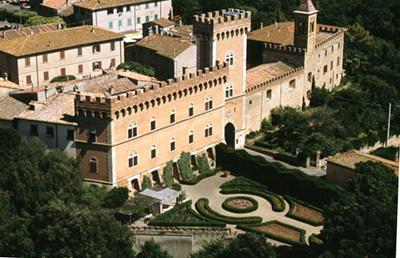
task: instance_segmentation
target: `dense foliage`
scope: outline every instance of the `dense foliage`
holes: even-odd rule
[[[135,257],[139,258],[173,258],[167,252],[162,250],[160,246],[152,239],[150,240],[145,242],[145,243],[142,247],[142,251]]]
[[[162,178],[163,176],[163,181],[166,187],[172,187],[173,183],[174,183],[173,178],[173,162],[171,161],[169,161],[163,169],[163,173]]]
[[[191,165],[191,157],[190,153],[182,152],[180,157],[178,161],[177,161],[180,173],[180,175],[183,180],[190,180],[193,176],[193,171]]]
[[[73,75],[66,75],[64,76],[59,76],[55,77],[50,81],[51,83],[56,82],[65,82],[69,81],[74,80],[77,78]]]
[[[201,174],[210,173],[211,171],[211,169],[210,169],[207,157],[205,155],[201,155],[196,157],[196,161],[199,173]]]
[[[144,65],[133,61],[129,61],[118,65],[117,69],[122,69],[132,71],[148,76],[154,77],[156,74],[156,72],[154,68],[150,66]]]
[[[93,195],[88,191],[82,189],[82,178],[77,163],[58,151],[48,150],[36,139],[24,139],[20,137],[12,129],[0,129],[0,165],[1,169],[0,186],[0,254],[4,256],[35,257],[134,257],[132,249],[132,236],[130,230],[116,221],[111,210],[105,209],[95,204],[88,205],[87,200],[98,200],[99,205],[103,197],[101,191],[92,191]]]
[[[152,187],[152,182],[149,176],[147,175],[143,176],[142,190],[144,190]]]

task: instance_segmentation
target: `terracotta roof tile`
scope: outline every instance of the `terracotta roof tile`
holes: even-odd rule
[[[89,93],[89,95],[99,96],[103,97],[106,95],[115,95],[127,92],[139,87],[127,78],[115,79],[111,79],[104,77],[95,80],[89,80],[85,82],[79,88],[80,92]],[[112,92],[110,92],[110,88],[112,88]]]
[[[86,9],[93,10],[105,9],[107,8],[120,6],[132,4],[131,5],[146,3],[150,2],[154,2],[154,0],[85,0],[72,4],[75,6]]]
[[[9,40],[0,40],[0,51],[3,52],[8,53],[14,56],[23,56],[72,47],[75,47],[79,45],[91,44],[111,40],[122,39],[123,35],[101,28],[93,26],[83,26],[79,27],[75,27],[66,29],[49,31],[30,35]]]
[[[175,22],[165,18],[160,18],[156,20],[151,21],[153,22],[152,23],[159,26],[163,28],[168,27],[174,26],[175,24]]]
[[[278,76],[286,73],[294,69],[293,68],[293,67],[281,62],[275,62],[273,63],[263,64],[247,70],[247,81],[246,85],[248,89],[254,86],[262,83],[270,79],[274,78]]]
[[[16,38],[30,36],[28,35],[34,34],[52,31],[58,29],[59,25],[58,23],[52,24],[46,24],[35,26],[6,30],[4,31],[0,31],[0,40],[7,40],[14,39]]]
[[[173,59],[180,55],[183,52],[194,45],[187,41],[180,38],[173,37],[167,36],[162,36],[158,34],[155,34],[144,38],[135,45],[138,46],[153,50],[157,52],[157,54]]]
[[[8,96],[0,100],[0,119],[5,120],[12,120],[15,118],[14,117],[27,110],[29,107],[28,105],[15,99],[11,97]]]

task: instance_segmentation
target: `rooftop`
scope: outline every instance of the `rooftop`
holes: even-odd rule
[[[193,25],[183,25],[179,26],[175,26],[175,27],[170,29],[169,32],[174,36],[182,38],[188,40],[193,40]]]
[[[13,29],[2,31],[0,31],[0,40],[8,39],[7,40],[18,38],[21,37],[25,37],[34,34],[46,32],[56,30],[58,30],[60,25],[58,23],[54,24],[47,24],[35,26]]]
[[[31,120],[43,122],[70,125],[77,125],[73,122],[73,118],[75,115],[75,111],[74,104],[75,94],[61,93],[53,96],[43,101],[35,102],[33,104],[34,108],[31,110],[27,110],[23,112],[17,116],[18,119]]]
[[[157,34],[155,34],[144,38],[135,45],[138,46],[153,50],[158,54],[169,58],[174,59],[186,50],[195,45],[183,39],[169,36],[164,36]]]
[[[315,8],[315,7],[312,1],[313,0],[301,0],[300,3],[300,4],[296,10],[295,11],[295,12],[300,13],[314,13],[319,11]]]
[[[336,154],[335,156],[332,156],[327,159],[328,162],[342,166],[353,170],[356,168],[356,164],[360,162],[364,162],[371,161],[381,163],[391,168],[398,174],[398,169],[399,167],[397,162],[389,160],[373,155],[356,150],[352,150],[350,151]]]
[[[135,81],[156,82],[160,82],[159,81],[157,78],[141,74],[133,71],[121,70],[117,70],[116,72],[119,76],[124,77],[131,79]]]
[[[0,99],[0,119],[3,120],[12,120],[15,118],[14,117],[27,110],[29,107],[28,105],[15,99],[12,97],[7,96],[7,97]]]
[[[90,95],[102,97],[107,96],[111,96],[116,95],[134,90],[139,87],[127,78],[118,79],[112,76],[111,77],[103,76],[94,80],[90,80],[82,81],[82,83],[78,84],[79,91],[87,93]]]
[[[294,45],[294,34],[295,26],[294,22],[282,22],[267,26],[257,30],[255,30],[249,33],[248,38],[250,40],[262,42],[266,43],[270,43],[282,45]],[[317,31],[316,45],[333,35],[331,33],[320,31],[318,33]],[[324,25],[319,25],[318,29],[319,28]]]
[[[129,5],[133,5],[151,2],[154,2],[154,0],[80,0],[82,1],[72,4],[75,6],[86,9],[93,10],[105,9],[107,8],[120,6]]]
[[[24,56],[67,48],[75,47],[79,45],[83,45],[119,39],[123,39],[123,35],[101,28],[93,26],[81,26],[66,29],[54,30],[24,36],[23,38],[19,37],[11,39],[0,40],[0,51],[17,57]]]
[[[262,83],[268,80],[287,73],[294,69],[293,68],[293,67],[289,65],[282,62],[276,62],[272,63],[269,63],[260,65],[247,70],[247,79],[246,84],[248,88]]]
[[[163,28],[170,27],[175,25],[175,22],[165,18],[160,18],[156,20],[151,21],[153,22],[151,23],[159,26]]]

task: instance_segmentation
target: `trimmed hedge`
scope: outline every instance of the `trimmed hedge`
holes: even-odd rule
[[[304,245],[306,244],[305,239],[305,235],[306,231],[304,230],[282,222],[274,220],[275,221],[270,221],[262,224],[249,226],[239,225],[236,227],[239,229],[246,230],[244,231],[258,233],[263,235],[267,237],[268,238],[278,241],[289,244],[298,245]],[[300,234],[300,241],[294,241],[283,236],[276,235],[272,233],[263,232],[263,231],[253,228],[256,227],[265,225],[274,224],[273,223],[282,225],[283,226],[290,228],[299,232]]]
[[[220,214],[213,210],[209,207],[208,199],[202,198],[196,202],[195,206],[197,211],[203,216],[214,221],[220,221],[227,224],[236,224],[234,225],[243,224],[258,224],[262,222],[262,218],[253,216],[254,217],[243,217],[239,218],[227,216]]]
[[[235,151],[223,144],[216,145],[217,159],[217,165],[226,170],[230,170],[234,176],[244,176],[267,186],[269,190],[277,193],[290,195],[314,205],[321,207],[331,202],[332,200],[337,199],[345,195],[346,191],[340,186],[327,182],[320,178],[304,174],[301,170],[295,169],[289,169],[277,162],[269,162],[260,156],[253,156],[242,150]]]
[[[317,211],[321,213],[323,213],[324,212],[320,209],[316,207],[303,202],[288,196],[284,196],[284,197],[288,202],[290,207],[289,211],[286,215],[287,217],[306,223],[313,226],[323,226],[323,223],[316,223],[316,222],[304,217],[298,216],[297,215],[293,213],[295,206],[295,202],[296,202],[304,206]]]
[[[66,75],[64,76],[59,76],[55,77],[50,81],[51,83],[58,82],[65,82],[73,80],[74,80],[77,78],[73,75]]]
[[[237,197],[232,197],[228,198],[223,202],[222,207],[224,209],[230,212],[237,213],[248,213],[257,210],[258,206],[258,204],[256,200],[250,197],[244,196],[239,196]],[[243,199],[251,202],[253,206],[245,208],[240,208],[229,205],[228,202],[233,201],[238,199]]]
[[[171,187],[172,189],[177,191],[181,191],[182,187],[181,185],[177,183],[173,183]]]
[[[154,226],[171,226],[180,227],[178,226],[189,227],[193,226],[196,227],[223,227],[227,226],[223,223],[214,221],[207,220],[209,219],[203,217],[194,211],[191,207],[192,201],[189,201],[184,203],[176,205],[174,208],[158,216],[151,220],[150,219],[149,225]],[[185,218],[181,221],[174,221],[170,218],[174,216],[174,213],[178,213],[180,212],[187,212],[187,214],[191,219],[193,221],[185,221],[188,217]]]
[[[265,190],[256,189],[245,187],[232,187],[228,188],[225,188],[221,189],[220,193],[225,194],[246,194],[255,195],[265,199],[269,202],[271,203],[272,209],[272,210],[276,212],[280,212],[284,211],[286,206],[284,201],[282,198],[275,195]]]
[[[182,180],[191,180],[193,177],[193,171],[191,167],[191,157],[190,153],[184,152],[182,152],[180,157],[177,162]]]
[[[200,174],[197,176],[187,180],[182,179],[180,182],[181,184],[188,185],[195,185],[205,178],[210,177],[216,175],[216,171],[210,171],[212,172],[201,174]]]
[[[263,190],[267,188],[265,185],[258,183],[247,178],[242,176],[238,176],[240,177],[235,177],[235,178],[221,185],[221,188],[243,187],[249,187],[253,188],[262,189]]]

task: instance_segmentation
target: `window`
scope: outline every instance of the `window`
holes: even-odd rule
[[[212,98],[210,97],[209,96],[206,100],[205,105],[205,109],[206,111],[212,109],[213,105]]]
[[[116,62],[115,58],[112,58],[110,63],[110,67],[115,67],[116,66]]]
[[[327,73],[328,69],[328,66],[326,64],[324,67],[324,71],[323,72],[324,74]]]
[[[325,51],[325,56],[327,56],[328,52],[327,48]]]
[[[154,20],[157,20],[158,19],[158,15],[156,13],[154,16]]]
[[[46,129],[46,136],[49,138],[54,138],[54,127],[51,126],[47,126]]]
[[[122,20],[118,20],[118,28],[121,28],[123,25],[123,21]]]
[[[295,89],[296,85],[296,80],[294,79],[290,81],[289,84],[289,89]]]
[[[79,65],[78,66],[78,74],[82,74],[83,72],[83,65],[81,64]]]
[[[94,62],[93,65],[93,71],[94,71],[98,70],[102,68],[101,63],[101,61],[97,61],[99,62]]]
[[[176,143],[175,138],[171,138],[173,139],[170,141],[170,151],[175,151],[176,147]]]
[[[123,13],[123,7],[118,7],[117,9],[117,13]]]
[[[231,85],[229,85],[225,87],[225,98],[227,99],[232,97],[233,95],[233,86]]]
[[[44,81],[48,81],[49,79],[49,73],[50,72],[46,71],[43,73],[43,77]]]
[[[340,57],[337,57],[337,66],[341,65],[340,64]]]
[[[150,122],[150,130],[152,131],[156,129],[156,120],[154,116]]]
[[[96,142],[97,133],[96,130],[93,129],[89,131],[88,136],[88,142],[91,143]]]
[[[66,76],[66,69],[65,68],[61,68],[60,71],[61,76]]]
[[[158,7],[158,2],[154,2],[154,7]]]
[[[32,80],[31,75],[27,75],[26,78],[26,83],[30,85],[31,83],[32,85]]]
[[[315,24],[314,22],[311,22],[310,27],[310,32],[314,32]]]
[[[38,136],[38,126],[36,125],[30,125],[30,135],[33,136]]]
[[[108,10],[107,8],[107,14],[110,15],[114,13],[114,9],[113,8],[109,8]]]
[[[229,53],[225,55],[225,62],[228,63],[229,66],[233,66],[234,64],[234,57],[233,53]]]
[[[138,133],[137,127],[136,123],[133,123],[135,124],[129,125],[128,132],[128,139],[130,139],[136,137]]]
[[[30,61],[30,57],[26,57],[25,60],[25,66],[27,67],[31,65]]]
[[[146,16],[145,19],[146,22],[149,22],[150,20],[150,16]]]
[[[59,53],[60,59],[65,59],[65,51],[60,51]]]
[[[330,70],[333,70],[333,61],[331,61],[330,66]]]
[[[137,24],[141,24],[141,17],[137,17]]]
[[[205,129],[205,137],[207,137],[212,136],[213,133],[212,128],[212,124],[208,124]]]
[[[266,96],[267,100],[271,100],[272,98],[272,90],[268,90],[266,93]]]
[[[149,7],[150,7],[148,3],[145,4],[145,9],[149,9]]]
[[[47,63],[48,61],[48,55],[47,54],[43,54],[42,57],[42,61],[43,63]]]
[[[189,144],[192,144],[194,141],[194,132],[192,131],[190,131],[188,139]]]
[[[131,11],[131,6],[126,6],[126,10],[127,12]]]
[[[170,113],[170,123],[172,123],[170,124],[175,123],[175,118],[176,118],[175,114],[175,110],[172,110]]]
[[[153,145],[151,149],[151,159],[152,159],[156,158],[157,154],[157,150],[155,145]]]
[[[128,159],[128,167],[130,168],[135,166],[138,165],[138,156],[136,152],[132,154],[131,153]]]
[[[129,18],[127,20],[127,26],[131,26],[132,24],[132,20],[133,19]]]
[[[74,130],[69,129],[68,131],[67,129],[67,140],[72,141],[74,140]]]
[[[111,20],[108,24],[108,29],[111,29],[109,30],[113,29],[113,23]]]
[[[307,81],[310,82],[312,81],[312,73],[310,73],[312,72],[308,73],[307,77]]]
[[[332,45],[331,48],[331,53],[335,52],[334,51],[334,45]]]
[[[188,112],[189,113],[189,117],[192,117],[194,114],[194,108],[193,104],[190,104]]]
[[[89,172],[92,173],[97,173],[97,159],[95,157],[91,157],[89,161]]]
[[[77,51],[77,55],[80,56],[82,56],[82,47],[78,47]]]
[[[99,53],[101,50],[100,44],[95,44],[97,45],[93,45],[92,50],[93,53]]]

